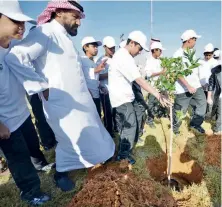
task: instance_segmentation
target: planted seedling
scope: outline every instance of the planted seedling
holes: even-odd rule
[[[177,80],[181,77],[185,77],[192,74],[194,68],[198,67],[200,64],[198,63],[199,59],[195,59],[195,50],[187,49],[184,53],[184,57],[170,58],[164,57],[166,58],[160,58],[161,62],[161,66],[165,69],[165,73],[160,75],[158,79],[155,83],[155,85],[159,91],[160,91],[168,95],[168,97],[171,99],[172,103],[174,99],[174,95],[176,87],[175,84]],[[171,187],[174,182],[176,188],[177,185],[178,187],[178,183],[175,184],[175,180],[171,180],[171,171],[172,155],[173,133],[173,114],[172,105],[170,108],[170,118],[171,126],[170,131],[171,129],[170,138],[170,146],[168,158],[168,171],[167,169],[168,175],[168,186]],[[181,111],[177,111],[177,117],[180,122],[185,116],[185,114]]]

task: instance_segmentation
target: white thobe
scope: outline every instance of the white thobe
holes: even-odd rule
[[[115,146],[113,140],[104,127],[97,112],[95,105],[88,90],[81,66],[80,59],[76,50],[64,27],[54,20],[52,22],[42,25],[31,31],[27,37],[12,49],[10,53],[6,56],[6,61],[10,69],[23,84],[27,92],[31,94],[45,90],[47,83],[49,90],[49,97],[47,101],[42,97],[44,111],[46,119],[53,131],[58,142],[56,149],[56,167],[57,171],[62,172],[83,168],[88,168],[105,161],[114,155]],[[41,81],[45,79],[45,84]]]

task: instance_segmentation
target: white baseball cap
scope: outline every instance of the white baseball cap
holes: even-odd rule
[[[120,48],[124,48],[126,46],[127,40],[123,40],[125,41],[122,41],[119,45]]]
[[[132,39],[131,40],[136,42],[139,43],[144,50],[149,51],[147,44],[147,38],[144,33],[143,33],[140,31],[134,31],[130,33],[128,37],[128,39]]]
[[[24,14],[23,13],[19,4],[18,0],[0,0],[0,13],[10,18],[11,19],[22,22],[29,22],[35,24],[37,23],[33,20],[33,19],[28,16]]]
[[[107,46],[109,48],[115,47],[116,46],[115,39],[114,38],[110,36],[106,36],[103,40],[103,46]]]
[[[81,43],[82,45],[82,47],[87,44],[92,43],[97,43],[99,47],[100,46],[102,45],[102,42],[94,39],[93,37],[89,36],[88,37],[84,37]]]
[[[159,42],[153,42],[151,45],[150,49],[152,50],[155,49],[165,50],[165,48],[163,48],[162,44]]]
[[[208,44],[204,47],[204,53],[209,52],[214,52],[214,48],[213,44],[210,43]]]
[[[181,38],[183,42],[188,40],[192,38],[198,38],[196,39],[201,38],[201,36],[196,34],[197,33],[193,30],[186,30],[181,36]]]

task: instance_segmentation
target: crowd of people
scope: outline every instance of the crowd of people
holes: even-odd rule
[[[159,76],[165,73],[166,69],[161,67],[160,57],[164,49],[160,40],[153,40],[149,47],[147,37],[140,31],[132,31],[126,40],[117,45],[114,38],[110,36],[104,37],[103,42],[90,36],[83,38],[81,44],[85,56],[80,56],[73,43],[71,37],[76,36],[82,20],[85,16],[84,9],[77,1],[50,1],[45,9],[39,16],[37,20],[37,26],[32,27],[24,39],[25,22],[35,23],[33,19],[22,13],[18,0],[10,1],[0,0],[0,140],[0,146],[5,156],[10,171],[20,192],[21,199],[32,205],[41,205],[50,200],[50,196],[40,191],[40,182],[37,172],[50,170],[55,167],[54,179],[57,187],[64,191],[69,191],[75,188],[75,183],[69,178],[68,173],[73,170],[92,167],[100,163],[105,163],[111,160],[119,161],[126,160],[133,165],[136,161],[132,155],[132,149],[142,135],[145,121],[151,128],[155,128],[154,120],[155,116],[153,109],[158,102],[159,107],[166,108],[173,105],[168,98],[155,88],[155,82]],[[216,124],[213,130],[216,134],[221,132],[221,51],[214,48],[212,44],[207,44],[204,50],[204,60],[200,62],[200,66],[193,69],[192,74],[186,77],[180,77],[176,83],[176,87],[174,104],[173,129],[175,134],[179,134],[181,122],[176,115],[178,110],[186,114],[188,107],[192,106],[192,118],[189,127],[204,135],[205,131],[201,126],[208,112],[207,105],[213,106],[213,111],[216,116]],[[184,54],[187,49],[193,49],[199,36],[194,30],[187,30],[181,35],[182,45],[175,53],[173,57],[181,57],[185,65],[187,61]],[[140,54],[143,50],[150,51],[146,64],[145,71],[146,77],[142,76],[141,71],[133,58]],[[56,159],[55,163],[48,163],[40,149],[40,141],[45,150],[52,149],[55,145]],[[35,118],[36,130],[33,124],[28,107],[27,100],[30,104]],[[104,47],[104,55],[96,59],[100,45]],[[116,147],[113,138],[116,131],[119,135],[119,143]],[[142,89],[149,93],[148,102],[143,97]],[[21,40],[13,43],[12,39]],[[117,155],[113,156],[116,148]]]

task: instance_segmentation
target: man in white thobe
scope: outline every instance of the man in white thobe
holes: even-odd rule
[[[25,88],[30,95],[43,91],[40,95],[42,99],[44,111],[47,121],[55,134],[56,139],[58,143],[56,149],[56,172],[55,177],[56,185],[64,191],[68,191],[74,189],[74,184],[68,177],[68,171],[83,168],[88,168],[106,161],[113,156],[115,148],[113,140],[104,127],[97,112],[95,105],[89,92],[86,83],[82,70],[80,60],[77,52],[69,35],[77,36],[77,30],[80,25],[80,19],[84,17],[83,8],[75,1],[51,1],[38,19],[38,27],[32,30],[26,38],[13,48],[6,58],[7,63],[14,74],[23,84]],[[44,79],[47,84],[42,84]]]

